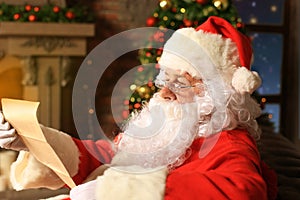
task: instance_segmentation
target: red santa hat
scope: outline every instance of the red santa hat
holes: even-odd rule
[[[188,52],[189,54],[193,54],[192,58],[197,59],[197,62],[207,56],[217,69],[218,72],[223,79],[225,83],[233,87],[237,92],[244,93],[246,92],[251,94],[254,91],[260,86],[261,80],[257,72],[250,71],[253,53],[252,52],[251,42],[248,37],[237,30],[228,22],[224,19],[216,16],[210,16],[208,20],[196,28],[184,28],[177,30],[165,44],[165,48],[184,48],[184,52]],[[162,67],[170,68],[175,70],[186,71],[195,77],[202,77],[199,73],[200,69],[195,69],[190,63],[193,61],[188,61],[177,56],[167,51],[164,51],[159,61]],[[193,51],[194,47],[188,45],[187,40],[193,40],[193,44],[197,44],[202,48],[204,52],[200,52]],[[178,34],[185,36],[186,37],[178,37]]]

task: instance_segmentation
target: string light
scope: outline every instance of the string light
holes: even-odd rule
[[[277,6],[276,5],[272,5],[270,8],[271,12],[277,12]]]
[[[131,102],[135,102],[135,98],[133,97],[131,97],[130,100]]]
[[[272,113],[271,115],[270,113],[268,116],[269,119],[272,119],[273,117]]]
[[[88,110],[89,114],[94,114],[94,109],[90,109]]]
[[[133,84],[130,86],[130,90],[134,91],[137,87],[135,84]]]
[[[167,1],[164,0],[159,3],[160,7],[164,8],[167,4]]]
[[[147,90],[143,87],[140,87],[139,90],[139,91],[143,93]]]
[[[164,10],[166,10],[170,8],[172,4],[171,0],[161,0],[159,4],[160,7]]]
[[[87,60],[87,64],[90,65],[94,62],[91,60]]]
[[[227,0],[213,0],[212,2],[213,4],[218,10],[223,11],[227,9],[229,5],[229,1]]]
[[[214,4],[214,6],[218,8],[219,7],[222,5],[221,2],[222,1],[216,1],[212,4]]]
[[[257,22],[257,18],[255,17],[251,17],[250,20],[251,25],[252,24],[256,24]]]

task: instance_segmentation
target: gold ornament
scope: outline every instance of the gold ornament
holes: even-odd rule
[[[140,97],[145,98],[145,95],[150,93],[150,88],[146,85],[144,85],[142,86],[138,88],[137,87],[137,91]]]
[[[169,10],[167,9],[171,8],[172,5],[171,0],[160,0],[159,5],[163,10]]]
[[[229,1],[227,0],[213,0],[212,2],[215,7],[219,10],[222,11],[226,10],[229,6]]]

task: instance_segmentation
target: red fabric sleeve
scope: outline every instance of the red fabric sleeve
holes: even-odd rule
[[[113,156],[113,149],[110,142],[103,140],[94,141],[90,140],[80,140],[73,138],[73,140],[76,144],[80,152],[80,157],[79,170],[77,174],[73,178],[73,179],[76,184],[76,185],[80,184],[86,179],[88,175],[101,165],[106,163],[110,163],[111,160]]]
[[[260,159],[255,143],[249,135],[242,131],[231,131],[222,133],[213,149],[203,158],[199,158],[199,151],[204,139],[196,140],[192,146],[192,154],[185,164],[178,168],[170,172],[167,178],[166,187],[165,200],[208,199],[244,199],[258,199],[262,200],[267,199],[267,186],[261,174]]]

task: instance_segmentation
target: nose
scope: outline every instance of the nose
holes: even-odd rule
[[[176,100],[177,98],[175,94],[168,88],[167,87],[163,87],[160,91],[159,93],[161,97],[167,100]]]

